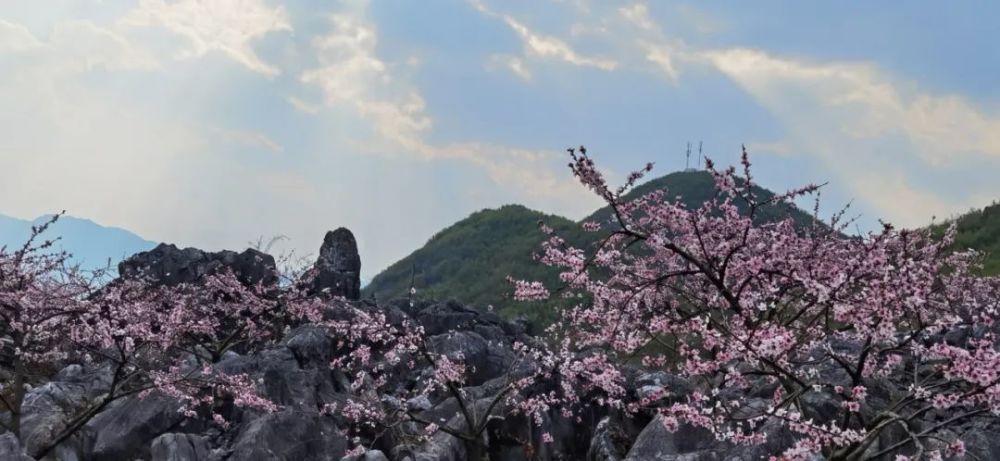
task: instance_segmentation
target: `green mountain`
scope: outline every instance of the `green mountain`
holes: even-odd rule
[[[957,231],[956,240],[953,246],[956,250],[973,249],[984,253],[985,257],[983,271],[984,275],[1000,275],[1000,203],[994,203],[980,210],[975,210],[935,226],[936,232],[943,233],[944,229],[953,222],[957,222]]]
[[[688,208],[695,208],[714,197],[716,192],[714,179],[710,174],[704,171],[683,171],[672,173],[646,182],[635,187],[623,197],[628,201],[658,190],[666,190],[664,197],[668,199],[679,197]],[[760,211],[760,219],[765,222],[775,221],[791,215],[796,223],[802,224],[811,223],[812,216],[790,204],[782,204],[765,207]],[[606,206],[580,221],[598,221],[602,222],[611,217],[611,210]],[[775,196],[774,192],[754,185],[755,194],[762,200],[770,199]],[[742,209],[746,209],[746,203],[737,201],[737,205]]]
[[[522,279],[557,283],[559,271],[534,261],[533,255],[540,249],[544,236],[539,227],[541,221],[553,228],[556,233],[576,245],[585,244],[591,236],[587,235],[576,222],[559,216],[549,215],[518,205],[507,205],[496,209],[488,209],[477,212],[437,233],[421,248],[376,275],[364,290],[363,296],[386,300],[406,296],[411,284],[418,290],[417,296],[424,299],[453,299],[483,308],[491,305],[508,317],[524,312],[531,318],[548,317],[543,312],[534,312],[537,307],[514,302],[509,296],[510,288],[505,280],[508,275]]]
[[[588,233],[581,230],[580,223],[592,220],[605,220],[611,217],[611,210],[607,207],[598,210],[580,222],[532,210],[519,205],[508,205],[500,208],[479,211],[439,232],[422,247],[375,276],[363,291],[363,296],[386,300],[406,296],[411,285],[417,289],[418,297],[426,299],[453,299],[483,308],[491,305],[507,318],[522,315],[538,323],[545,323],[555,318],[555,312],[564,301],[556,299],[541,303],[516,302],[510,298],[510,288],[504,279],[509,275],[520,279],[541,281],[551,288],[560,286],[558,270],[546,267],[534,260],[533,255],[539,251],[544,238],[538,223],[543,222],[574,246],[586,248],[603,236],[599,233]],[[681,196],[688,206],[695,207],[714,196],[714,179],[703,170],[673,173],[641,184],[628,193],[624,198],[633,199],[658,189],[666,189],[668,197]],[[790,205],[780,205],[764,210],[762,219],[769,220],[791,216],[798,222],[810,222],[811,216]],[[760,188],[757,193],[764,198],[773,196],[772,192]]]

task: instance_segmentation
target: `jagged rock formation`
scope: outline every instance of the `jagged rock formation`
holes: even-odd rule
[[[318,326],[304,324],[290,330],[273,346],[245,355],[229,352],[214,367],[225,374],[245,373],[260,386],[261,393],[282,408],[270,415],[237,408],[226,409],[231,426],[226,431],[178,412],[178,402],[163,394],[127,397],[104,408],[78,432],[61,443],[43,459],[51,461],[182,461],[249,461],[282,460],[309,461],[458,461],[470,458],[461,439],[441,431],[422,441],[423,427],[406,423],[370,442],[375,447],[363,454],[345,458],[348,447],[355,446],[342,431],[347,425],[343,415],[322,413],[324,405],[343,401],[353,392],[343,372],[328,366],[337,353],[337,339]],[[792,445],[795,436],[786,430],[763,426],[769,437],[767,444],[741,448],[716,441],[707,430],[684,426],[670,433],[654,411],[631,416],[598,408],[568,419],[553,409],[536,422],[519,415],[493,419],[486,425],[487,454],[491,460],[511,461],[584,459],[591,461],[686,460],[721,460],[764,459]],[[441,354],[463,357],[467,368],[475,370],[462,392],[473,411],[482,413],[510,380],[536,374],[534,364],[515,360],[512,344],[535,342],[523,325],[453,302],[406,300],[377,305],[366,301],[347,301],[360,309],[380,309],[391,323],[413,320],[423,326],[429,346]],[[35,461],[25,453],[35,453],[65,428],[66,421],[109,390],[111,369],[70,364],[57,373],[49,382],[31,389],[25,399],[20,435],[0,434],[0,460]],[[212,271],[229,267],[248,283],[272,280],[274,264],[269,256],[250,251],[209,253],[163,245],[152,251],[136,255],[121,265],[122,276],[144,276],[153,283],[194,282]],[[353,236],[344,228],[327,234],[315,270],[327,277],[311,287],[317,291],[351,297],[357,295],[359,260]],[[666,373],[627,369],[626,384],[632,399],[653,399],[659,389],[668,388],[672,395],[655,400],[654,406],[667,407],[686,398],[694,389],[685,379]],[[402,403],[426,421],[445,421],[451,429],[465,427],[456,398],[443,394],[430,394]],[[981,459],[1000,459],[1000,444],[993,435],[998,429],[997,421],[969,423],[955,429],[964,436],[969,452]],[[746,408],[766,407],[775,388],[762,381],[751,390],[756,397]],[[416,369],[395,378],[400,389],[410,388],[418,377],[433,370]],[[848,379],[840,369],[821,370],[826,381],[836,383]],[[870,399],[889,399],[875,380],[870,387]],[[331,316],[345,303],[341,300],[329,300]],[[546,392],[555,384],[540,379],[537,391]],[[816,411],[824,411],[825,402],[808,402]],[[896,440],[906,434],[888,434]],[[847,343],[837,347],[858,347]]]
[[[131,278],[142,277],[152,283],[170,286],[179,284],[196,282],[206,275],[214,274],[225,269],[231,270],[238,279],[248,285],[260,283],[267,285],[277,284],[278,274],[274,258],[270,255],[253,249],[248,249],[239,254],[233,251],[207,252],[193,248],[180,249],[172,244],[162,243],[152,250],[136,254],[119,263],[118,270],[121,277]]]
[[[350,391],[343,375],[327,366],[336,352],[334,340],[322,329],[305,324],[288,332],[278,345],[249,355],[228,354],[215,368],[227,373],[246,373],[261,384],[263,394],[284,409],[270,415],[238,410],[228,416],[234,426],[225,432],[188,419],[176,411],[177,403],[162,395],[131,397],[116,402],[93,418],[80,433],[58,446],[46,460],[249,460],[341,460],[349,445],[340,416],[320,413],[323,405],[344,400]],[[473,386],[466,388],[476,405],[484,407],[505,383],[503,375],[513,362],[511,344],[515,341],[530,341],[520,326],[508,323],[491,314],[482,313],[451,303],[423,302],[403,310],[393,306],[361,305],[366,309],[384,308],[396,322],[409,317],[435,329],[455,325],[457,330],[432,333],[427,340],[447,354],[464,354],[468,366],[477,368]],[[107,389],[109,369],[86,370],[79,365],[70,365],[56,375],[53,381],[28,392],[22,436],[28,450],[43,443],[62,428],[61,423]],[[401,442],[421,434],[421,428],[405,428],[402,434],[357,459],[466,460],[463,443],[444,433],[421,445]],[[541,447],[541,432],[557,430],[533,427],[527,420],[510,420],[491,428],[497,440],[491,448],[507,454],[501,459],[528,459],[511,455],[523,449],[523,442],[529,440]],[[455,399],[442,396],[411,404],[428,418],[454,418],[458,413]],[[0,456],[24,450],[17,438],[0,439]],[[426,370],[422,370],[402,379],[410,379]],[[567,446],[558,451],[571,450],[569,442],[562,442]],[[464,423],[455,417],[454,428]]]
[[[316,293],[321,293],[331,296],[342,296],[350,300],[360,300],[360,278],[361,262],[355,237],[347,228],[339,228],[326,234],[309,281],[309,288]]]

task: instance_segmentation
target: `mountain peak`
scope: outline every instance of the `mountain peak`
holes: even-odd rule
[[[44,234],[44,238],[50,240],[58,239],[54,246],[54,251],[65,251],[71,255],[70,262],[79,265],[85,269],[105,268],[109,263],[114,264],[131,255],[154,248],[156,244],[122,228],[103,226],[89,219],[65,215],[59,218]],[[37,217],[31,221],[0,215],[0,246],[19,247],[29,238],[32,226],[48,222],[54,215],[48,214]]]
[[[539,229],[539,221],[545,223],[570,244],[582,248],[591,244],[600,236],[582,231],[580,224],[564,217],[543,213],[515,203],[496,208],[480,210],[435,234],[425,245],[375,276],[365,288],[364,296],[375,296],[381,300],[406,296],[412,283],[421,298],[453,298],[461,302],[481,306],[494,305],[507,316],[522,312],[537,320],[551,319],[552,310],[515,302],[507,296],[508,289],[505,279],[508,275],[518,278],[548,282],[553,286],[558,285],[558,270],[546,267],[534,260],[534,256],[540,249],[545,236]],[[670,173],[638,185],[625,195],[625,199],[634,199],[655,190],[666,190],[668,197],[680,196],[689,207],[698,206],[716,195],[713,175],[701,170],[688,170]],[[792,205],[762,210],[763,219],[771,220],[791,216],[797,221],[809,219],[808,215]],[[581,221],[600,221],[610,217],[611,210],[605,206]],[[759,187],[758,193],[768,197],[774,194]]]

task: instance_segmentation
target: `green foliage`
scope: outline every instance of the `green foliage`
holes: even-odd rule
[[[481,308],[491,305],[502,315],[509,318],[523,315],[535,324],[544,325],[554,320],[558,309],[571,301],[554,296],[552,300],[544,302],[516,302],[510,296],[510,288],[504,279],[509,275],[518,279],[542,281],[548,287],[559,287],[558,271],[534,260],[533,255],[540,250],[544,236],[539,227],[540,221],[551,227],[572,246],[588,249],[606,234],[584,232],[579,223],[559,216],[549,215],[517,205],[508,205],[497,209],[488,209],[475,213],[436,234],[422,247],[377,275],[365,289],[363,297],[376,296],[380,301],[406,296],[412,282],[421,299],[452,299]],[[667,197],[682,196],[688,206],[697,207],[715,194],[714,179],[706,171],[673,173],[639,185],[627,194],[625,198],[635,198],[658,189],[667,189]],[[781,205],[765,209],[763,220],[780,219],[791,214],[798,223],[809,222],[812,217],[791,205]],[[581,221],[605,221],[611,217],[609,208],[602,208]],[[759,189],[762,198],[773,196],[771,192]]]
[[[973,249],[984,253],[985,257],[983,271],[983,275],[1000,275],[1000,203],[995,203],[980,210],[974,210],[959,217],[934,226],[932,230],[941,235],[949,224],[957,222],[957,233],[956,240],[953,246],[956,250]]]
[[[714,197],[716,190],[713,177],[709,173],[702,171],[685,171],[672,173],[649,181],[639,185],[634,188],[623,197],[627,200],[632,200],[657,190],[666,190],[664,198],[668,199],[679,197],[688,208],[695,208]],[[797,224],[808,224],[813,219],[810,215],[790,204],[782,204],[773,206],[765,207],[761,210],[760,219],[766,222],[783,219],[791,215]],[[597,221],[604,222],[612,216],[609,208],[605,207],[593,213],[581,222]],[[765,200],[773,197],[774,193],[755,185],[754,190],[760,199]],[[736,203],[742,209],[746,208],[740,203]]]
[[[558,271],[534,261],[533,255],[538,251],[545,236],[539,228],[542,221],[574,245],[586,244],[588,238],[578,224],[568,219],[531,210],[519,205],[507,205],[500,208],[479,211],[436,234],[422,247],[377,275],[365,289],[364,297],[375,295],[379,301],[406,296],[412,281],[421,299],[453,299],[482,308],[492,305],[502,314],[509,317],[524,314],[534,320],[553,319],[552,303],[529,303],[515,302],[510,296],[510,288],[505,280],[507,276],[529,280],[540,280],[551,286],[558,282]]]

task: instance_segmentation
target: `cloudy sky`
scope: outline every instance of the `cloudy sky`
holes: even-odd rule
[[[684,143],[703,139],[706,153],[723,164],[735,162],[741,142],[750,148],[760,181],[773,190],[829,181],[823,198],[829,210],[852,200],[864,224],[880,218],[911,227],[1000,199],[1000,55],[995,30],[996,4],[970,1],[943,7],[936,2],[870,3],[842,9],[839,2],[653,2],[433,0],[422,1],[204,0],[49,0],[2,2],[0,12],[0,213],[25,219],[57,210],[132,230],[146,238],[211,249],[240,248],[259,236],[286,235],[300,252],[314,253],[325,230],[344,225],[356,231],[367,277],[424,243],[435,231],[479,209],[513,202],[578,219],[598,204],[569,177],[563,147],[585,143],[604,166],[618,176],[651,160],[662,174],[684,167]]]

